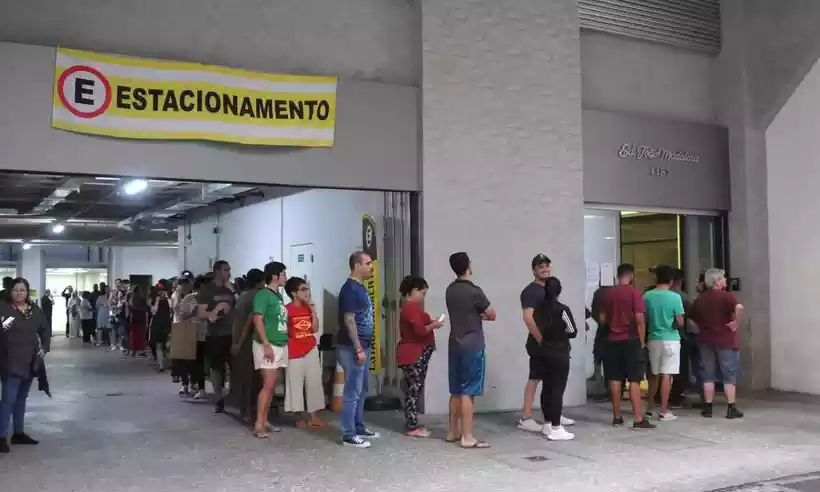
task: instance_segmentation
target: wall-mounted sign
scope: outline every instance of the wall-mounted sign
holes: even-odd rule
[[[126,57],[57,48],[52,126],[63,130],[122,138],[170,140],[174,139],[223,141],[245,144],[280,146],[332,147],[334,138],[337,78],[330,77],[278,75],[197,64]]]
[[[583,109],[583,177],[584,199],[587,203],[617,205],[630,209],[637,207],[677,208],[703,210],[730,210],[728,142],[727,128],[713,125],[668,120],[632,114]]]
[[[680,152],[674,151],[660,147],[653,147],[639,144],[623,143],[618,152],[618,156],[623,159],[630,158],[634,158],[638,160],[655,160],[678,161],[697,163],[699,162],[699,156],[695,155],[691,155],[685,152]]]

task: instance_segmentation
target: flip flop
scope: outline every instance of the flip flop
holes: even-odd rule
[[[252,433],[255,438],[260,439],[267,439],[269,436],[267,432],[256,429]]]
[[[300,420],[295,422],[297,423],[295,424],[297,428],[301,428],[303,429],[308,427],[308,424],[304,421]]]
[[[476,442],[471,445],[466,445],[460,444],[459,446],[463,449],[486,449],[491,447],[488,443],[480,440],[477,440]]]
[[[312,428],[324,428],[328,426],[326,422],[319,420],[315,421],[312,421],[308,422],[308,426]]]

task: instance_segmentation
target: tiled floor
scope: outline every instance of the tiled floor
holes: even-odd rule
[[[702,491],[719,489],[749,491],[820,491],[820,475],[800,475],[820,470],[820,405],[813,399],[796,399],[777,396],[743,402],[748,417],[742,421],[704,420],[694,411],[681,412],[679,421],[665,423],[653,432],[611,428],[608,407],[598,404],[566,410],[567,415],[577,420],[575,442],[549,443],[539,436],[514,429],[515,415],[501,414],[480,416],[476,433],[494,446],[487,450],[463,450],[442,441],[445,418],[425,415],[424,422],[434,429],[434,439],[413,440],[400,434],[402,419],[400,412],[368,413],[369,423],[384,435],[370,450],[355,450],[339,447],[336,427],[323,431],[305,431],[287,427],[268,441],[255,440],[233,418],[212,414],[210,405],[193,403],[178,397],[168,375],[157,375],[146,360],[133,360],[99,349],[83,349],[58,340],[48,362],[54,395],[52,400],[39,393],[30,398],[28,428],[42,443],[30,449],[15,448],[10,455],[0,457],[0,492],[222,491],[259,490],[294,491],[507,491]]]

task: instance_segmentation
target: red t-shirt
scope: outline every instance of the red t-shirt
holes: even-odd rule
[[[609,329],[608,340],[615,341],[638,340],[638,335],[635,320],[636,314],[645,313],[645,308],[643,298],[639,291],[630,285],[620,284],[609,289],[606,293],[604,308]]]
[[[310,306],[304,305],[298,305],[290,303],[285,306],[288,313],[288,355],[290,359],[295,359],[303,357],[309,353],[317,344],[316,338],[313,331],[312,312]]]
[[[737,330],[731,330],[727,325],[734,320],[735,309],[739,302],[733,294],[725,291],[707,291],[697,297],[693,304],[688,316],[696,324],[700,331],[699,338],[700,343],[718,348],[724,348],[740,349],[739,334]]]
[[[426,348],[431,345],[435,345],[435,334],[431,331],[427,331],[426,326],[432,322],[431,317],[425,312],[417,302],[406,302],[401,311],[399,323],[400,333],[400,341],[398,342],[396,358],[397,362],[397,366],[404,366],[417,362]]]

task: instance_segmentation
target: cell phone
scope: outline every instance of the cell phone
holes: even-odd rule
[[[446,314],[441,314],[438,318],[438,322],[443,322],[446,318]]]

